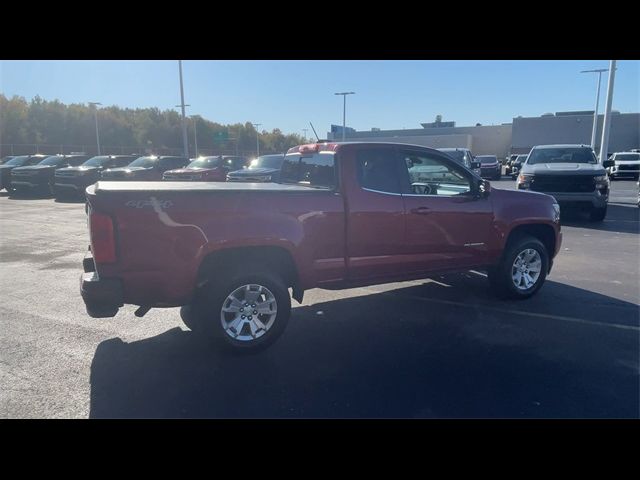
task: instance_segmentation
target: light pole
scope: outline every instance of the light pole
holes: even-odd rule
[[[343,97],[343,124],[342,139],[343,143],[345,141],[346,129],[346,96],[351,94],[355,94],[355,92],[337,92],[339,93],[335,93],[335,95],[342,95]]]
[[[608,71],[608,69],[596,69],[592,70],[587,70],[579,72],[581,73],[598,73],[598,77],[597,90],[596,100],[594,112],[594,117],[592,131],[591,146],[594,151],[596,146],[597,126],[598,115],[599,97],[601,81],[601,76],[602,72]]]
[[[182,121],[183,143],[184,154],[185,158],[189,158],[188,149],[187,129],[186,124],[185,111],[184,94],[183,85],[182,64],[182,60],[178,60],[179,68],[180,87],[181,103]]]
[[[616,60],[611,60],[610,63],[606,103],[603,125],[603,129],[600,150],[600,163],[602,164],[607,158],[609,138],[613,92],[614,83],[616,66]]]
[[[257,134],[256,141],[257,149],[257,153],[256,157],[259,157],[259,132],[258,127],[262,125],[263,124],[256,124],[252,123],[252,124],[256,130]]]
[[[307,137],[307,133],[308,129],[306,128],[302,129],[302,130],[304,133],[304,138],[306,142]]]
[[[193,122],[194,130],[194,134],[195,154],[195,158],[199,157],[198,156],[197,134],[197,124],[196,120],[197,120],[196,115],[192,115],[190,116]]]
[[[99,102],[90,102],[88,103],[94,107],[95,127],[96,131],[97,149],[97,155],[101,155],[99,132],[98,126],[97,107],[99,105],[103,105]]]
[[[182,111],[184,115],[184,113],[186,109],[186,107],[190,107],[190,104],[181,104],[179,105],[175,105],[175,107],[179,107],[182,108]],[[182,124],[184,128],[184,135],[186,135],[186,124],[183,116],[183,122]],[[188,157],[188,149],[187,151],[187,159]],[[196,156],[197,158],[197,155]]]

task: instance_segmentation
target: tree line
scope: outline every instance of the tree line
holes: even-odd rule
[[[19,96],[7,97],[0,93],[0,144],[4,145],[3,156],[7,145],[41,144],[58,145],[96,145],[94,107],[82,104],[65,104],[57,100],[47,101],[38,96],[29,101]],[[157,108],[121,108],[114,105],[98,109],[100,145],[116,147],[133,147],[151,152],[158,152],[170,149],[182,152],[183,145],[181,115],[175,110],[161,110]],[[198,115],[187,119],[190,156],[194,156],[194,124],[196,128],[198,149],[210,154],[237,152],[241,154],[255,153],[257,131],[250,122],[225,125],[207,120]],[[280,129],[259,132],[260,153],[281,153],[293,146],[311,141],[298,134],[284,134]]]

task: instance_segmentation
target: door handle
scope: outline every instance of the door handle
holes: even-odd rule
[[[419,207],[411,209],[410,212],[414,214],[418,214],[425,215],[430,213],[431,211],[432,210],[427,207],[426,207],[422,206],[424,207]]]

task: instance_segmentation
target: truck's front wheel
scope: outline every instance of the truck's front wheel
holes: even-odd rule
[[[251,274],[239,274],[228,280],[213,281],[202,293],[193,305],[183,311],[183,318],[188,327],[195,332],[204,334],[219,343],[236,351],[256,351],[271,345],[283,332],[290,316],[291,302],[288,290],[280,278],[267,272]]]
[[[544,245],[536,238],[526,235],[522,235],[510,243],[499,265],[489,270],[489,280],[493,290],[499,297],[519,299],[529,298],[537,292],[545,281],[549,263],[548,253]]]

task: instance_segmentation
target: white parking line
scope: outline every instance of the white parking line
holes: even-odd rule
[[[474,303],[466,303],[448,300],[428,298],[413,295],[397,294],[391,291],[380,292],[373,289],[368,290],[385,295],[411,299],[425,302],[459,306],[469,308],[482,308],[486,310],[502,313],[549,319],[582,324],[589,325],[636,331],[640,331],[640,327],[628,325],[612,323],[608,323],[586,320],[578,318],[555,315],[531,312],[509,309]]]

